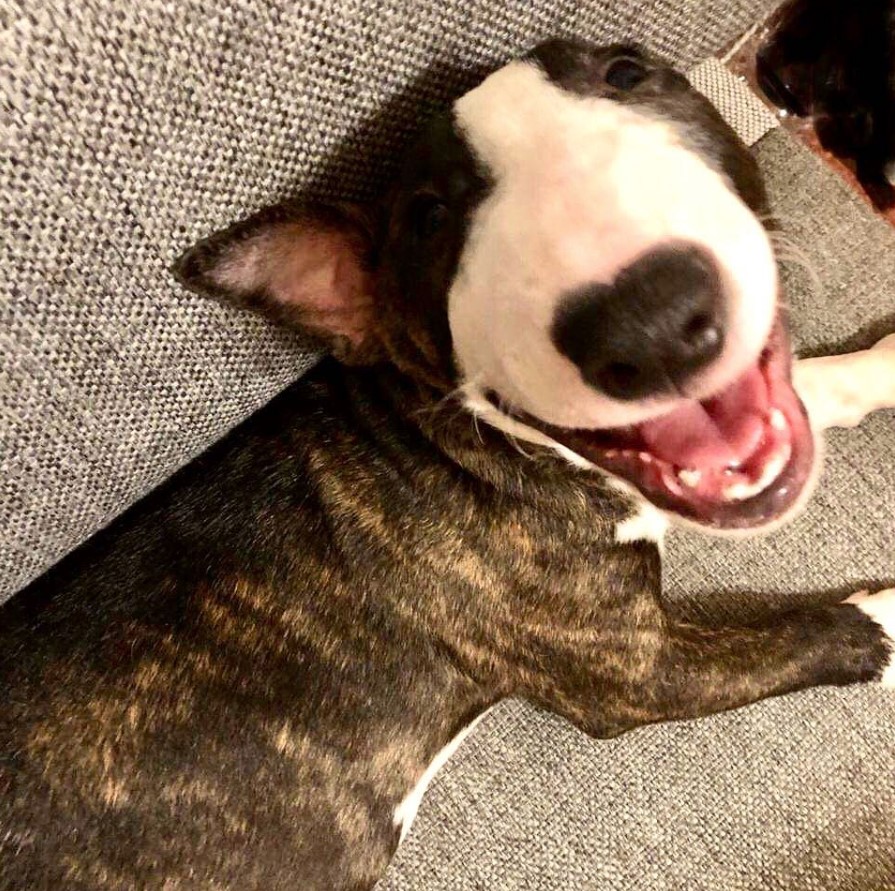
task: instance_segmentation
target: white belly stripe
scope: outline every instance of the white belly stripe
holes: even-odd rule
[[[436,754],[414,787],[396,808],[394,814],[394,826],[401,826],[400,841],[404,840],[412,825],[426,789],[436,774],[449,759],[481,720],[487,712],[484,712],[456,734],[454,738]]]

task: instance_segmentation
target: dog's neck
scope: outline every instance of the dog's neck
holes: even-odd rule
[[[340,373],[346,384],[346,396],[352,400],[354,407],[364,411],[374,410],[391,419],[390,425],[382,427],[382,436],[390,440],[395,436],[393,419],[399,419],[430,446],[434,457],[452,464],[474,485],[485,485],[500,497],[543,502],[544,511],[565,498],[589,498],[607,516],[617,515],[623,519],[630,510],[630,502],[602,474],[577,468],[550,449],[515,439],[476,416],[466,408],[463,391],[438,387],[409,375],[389,363],[366,369],[342,368]]]

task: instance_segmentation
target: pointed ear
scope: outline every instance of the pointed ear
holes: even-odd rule
[[[377,351],[373,331],[373,281],[372,260],[375,225],[372,210],[348,204],[330,205],[300,204],[296,202],[272,206],[194,245],[176,261],[173,272],[182,285],[194,291],[252,307],[281,322],[297,327],[322,343],[341,360],[353,365],[375,361]]]

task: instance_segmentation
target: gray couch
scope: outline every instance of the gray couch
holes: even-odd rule
[[[167,2],[0,0],[0,80],[3,89],[0,209],[0,598],[11,595],[275,394],[315,360],[298,341],[254,317],[186,294],[172,283],[167,265],[188,242],[286,193],[357,197],[378,188],[418,119],[469,84],[478,73],[548,34],[640,40],[687,68],[726,45],[774,4],[769,0],[383,0]],[[611,742],[597,742],[517,701],[495,708],[435,781],[381,888],[446,889],[895,889],[895,697],[873,688],[811,691],[698,722],[643,729]],[[891,413],[829,438],[829,471],[808,513],[789,528],[767,539],[731,544],[678,533],[669,544],[667,582],[676,609],[722,620],[895,582],[895,433]],[[776,129],[755,146],[779,214],[817,272],[819,288],[799,268],[786,269],[798,345],[808,354],[865,344],[895,326],[895,234],[814,158]],[[709,67],[700,73],[738,125],[758,137],[769,125],[733,84]]]

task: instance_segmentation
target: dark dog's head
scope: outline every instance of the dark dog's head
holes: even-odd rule
[[[748,528],[775,522],[793,506],[811,474],[813,444],[806,417],[789,381],[790,354],[778,314],[776,264],[760,215],[765,209],[762,185],[752,156],[706,101],[678,73],[638,50],[553,40],[492,74],[431,125],[409,153],[392,190],[376,207],[283,205],[267,210],[194,247],[178,263],[179,278],[189,287],[253,304],[322,338],[344,362],[389,362],[445,392],[457,390],[471,412],[518,438],[546,445],[580,466],[602,468],[632,485],[656,505],[709,527]]]
[[[859,179],[879,204],[890,206],[895,202],[895,85],[895,6],[890,2],[871,0],[851,3],[840,0],[793,0],[783,5],[772,20],[770,37],[761,45],[756,57],[757,79],[767,95],[778,105],[797,115],[813,117],[817,134],[824,147],[841,157],[854,160]]]

